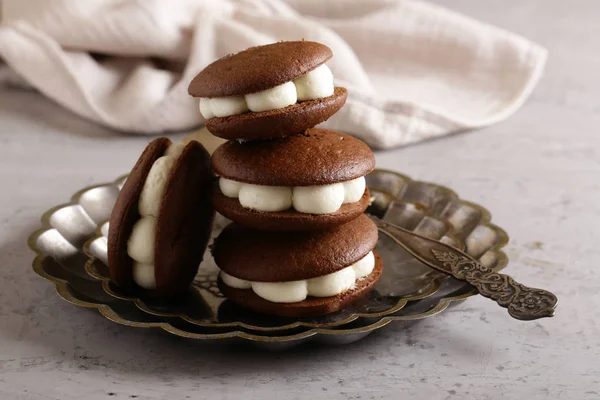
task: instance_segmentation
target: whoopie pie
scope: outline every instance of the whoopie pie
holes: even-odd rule
[[[324,64],[332,57],[332,50],[323,44],[307,41],[289,41],[254,47],[222,58],[210,64],[195,77],[189,85],[188,92],[192,96],[201,98],[199,104],[201,113],[206,120],[206,126],[211,133],[222,138],[229,139],[257,140],[280,137],[304,131],[326,120],[338,111],[345,103],[347,96],[346,88],[334,87],[332,71]]]
[[[184,292],[195,276],[209,240],[214,212],[210,199],[210,192],[214,182],[214,176],[211,171],[209,154],[199,142],[193,140],[187,144],[172,144],[168,138],[160,138],[151,142],[137,161],[120,192],[110,218],[108,241],[108,262],[112,280],[124,290],[145,289],[165,298],[172,298]]]
[[[365,211],[369,203],[369,195],[364,176],[374,169],[375,159],[369,147],[361,141],[351,136],[330,130],[314,128],[301,133],[274,140],[240,143],[236,141],[226,142],[214,151],[212,158],[212,169],[219,178],[219,188],[213,191],[213,203],[217,211],[233,221],[258,229],[285,231],[295,231],[327,229],[354,219]]]
[[[322,315],[334,312],[354,302],[371,291],[381,276],[383,268],[381,259],[374,249],[377,243],[378,233],[376,225],[364,214],[352,221],[329,230],[314,232],[273,232],[257,230],[235,223],[226,227],[216,240],[211,252],[220,271],[218,282],[219,288],[226,297],[235,303],[258,312],[281,316],[305,317]]]

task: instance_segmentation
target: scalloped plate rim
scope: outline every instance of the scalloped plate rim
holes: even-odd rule
[[[319,334],[331,335],[340,334],[366,333],[382,327],[393,321],[404,321],[422,319],[435,315],[443,311],[452,303],[464,300],[478,293],[475,289],[457,296],[445,297],[440,298],[436,305],[427,311],[420,314],[401,316],[388,315],[371,324],[355,328],[340,330],[313,327],[306,331],[297,334],[286,336],[261,336],[241,331],[213,334],[201,334],[185,331],[175,327],[167,322],[148,322],[130,321],[118,315],[109,305],[86,302],[72,296],[67,289],[69,282],[46,273],[43,269],[43,262],[45,258],[50,257],[42,252],[37,245],[37,241],[41,234],[50,229],[54,229],[50,224],[50,216],[59,209],[74,205],[80,205],[79,201],[82,194],[96,188],[122,184],[129,174],[125,174],[110,182],[87,186],[79,190],[71,196],[70,202],[57,205],[52,207],[42,214],[41,220],[42,226],[34,231],[27,239],[28,247],[37,254],[32,263],[34,271],[41,277],[55,284],[55,290],[60,297],[72,304],[83,307],[97,309],[100,314],[111,321],[122,325],[146,328],[159,328],[174,335],[194,339],[223,339],[235,337],[252,341],[267,342],[277,342],[307,338]],[[448,192],[455,196],[461,204],[467,205],[481,212],[482,216],[479,225],[486,226],[499,234],[499,238],[496,242],[488,251],[492,251],[498,255],[496,270],[504,269],[508,262],[508,257],[502,249],[508,242],[509,238],[506,232],[497,225],[491,223],[491,213],[481,205],[462,199],[452,190],[444,186],[428,182],[415,180],[403,174],[388,169],[375,169],[374,174],[383,172],[396,175],[407,181],[432,185]],[[437,278],[433,281],[439,281],[445,278]],[[392,197],[396,197],[388,193]]]

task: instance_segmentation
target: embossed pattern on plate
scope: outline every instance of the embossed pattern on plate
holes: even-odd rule
[[[77,305],[95,308],[110,320],[127,325],[143,327],[158,327],[180,336],[201,339],[241,338],[263,342],[272,347],[288,346],[303,343],[307,338],[343,343],[358,339],[394,320],[422,319],[442,311],[452,302],[464,299],[476,293],[470,286],[424,266],[382,234],[377,249],[384,258],[385,273],[374,292],[356,305],[326,317],[299,320],[274,318],[248,312],[224,300],[214,284],[217,271],[210,256],[206,257],[186,302],[168,305],[129,297],[107,280],[107,269],[101,260],[106,250],[106,243],[101,231],[101,223],[107,220],[125,176],[114,182],[85,189],[74,195],[70,203],[49,210],[42,219],[44,227],[30,236],[29,245],[38,255],[34,262],[34,271],[54,283],[60,296]],[[368,211],[390,222],[443,242],[465,251],[483,264],[495,270],[503,268],[507,263],[506,255],[500,250],[509,240],[503,230],[489,223],[489,213],[478,205],[460,200],[453,191],[437,185],[416,181],[392,171],[376,170],[366,178],[374,200]],[[216,232],[228,222],[223,218],[218,220]],[[83,251],[84,243],[87,253],[94,256],[90,260]]]

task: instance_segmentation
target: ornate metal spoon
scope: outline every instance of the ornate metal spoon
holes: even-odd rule
[[[390,223],[383,221],[376,217],[370,216],[378,227],[380,232],[388,236],[416,258],[428,266],[452,276],[457,279],[466,281],[475,287],[480,294],[495,301],[501,306],[507,308],[510,315],[514,318],[521,320],[533,320],[546,317],[552,317],[558,302],[557,297],[551,292],[541,289],[527,287],[517,282],[508,275],[498,273],[483,265],[467,254],[452,247],[433,239],[427,238]]]

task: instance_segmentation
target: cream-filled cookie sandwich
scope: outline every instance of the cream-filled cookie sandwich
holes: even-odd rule
[[[283,316],[317,316],[334,312],[354,302],[372,290],[382,274],[383,267],[381,259],[375,251],[378,235],[376,225],[364,214],[352,221],[329,230],[314,232],[290,232],[282,233],[256,230],[234,223],[225,228],[216,240],[212,251],[216,264],[221,270],[218,283],[222,293],[233,302],[258,312]]]
[[[187,289],[196,274],[209,239],[214,212],[210,199],[210,192],[214,184],[214,177],[210,169],[210,156],[200,143],[193,141],[187,144],[172,144],[168,138],[160,138],[151,142],[140,157],[124,184],[111,214],[108,237],[108,262],[112,280],[125,291],[139,288],[154,292],[162,297],[169,298],[177,296]]]
[[[339,110],[345,103],[347,96],[346,88],[334,87],[333,74],[325,63],[333,56],[331,50],[323,44],[307,41],[291,41],[253,47],[235,54],[224,57],[210,64],[193,79],[189,86],[188,93],[198,98],[200,111],[205,119],[208,130],[215,135],[230,140],[234,139],[255,140],[281,137],[303,131],[325,121]]]
[[[369,193],[365,183],[365,175],[374,170],[375,162],[373,154],[367,145],[352,136],[329,130],[314,128],[303,133],[274,140],[242,143],[230,141],[217,148],[212,157],[212,167],[219,180],[218,188],[213,192],[213,203],[217,211],[233,221],[258,229],[286,231],[297,231],[326,229],[355,219],[366,210],[369,202]]]

